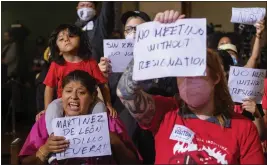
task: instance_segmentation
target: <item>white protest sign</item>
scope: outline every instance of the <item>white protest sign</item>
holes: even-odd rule
[[[124,72],[124,71],[133,57],[133,54],[134,40],[128,39],[116,39],[114,40],[104,40],[104,57],[106,57],[111,61],[112,71],[113,72]]]
[[[134,61],[133,80],[143,80],[166,77],[193,76],[201,76],[205,75],[206,63],[206,19],[182,19],[175,22],[176,23],[165,24],[161,24],[158,22],[151,22],[142,24],[137,26],[136,36],[134,50]]]
[[[260,69],[254,69],[250,68],[238,67],[231,66],[229,74],[229,78],[228,83],[229,91],[232,97],[232,100],[235,102],[243,103],[243,99],[250,98],[256,101],[257,104],[260,104],[262,99],[263,93],[264,84],[264,80],[266,72],[266,70]]]
[[[232,13],[231,22],[234,23],[239,23],[243,24],[254,25],[256,22],[264,19],[266,13],[266,9],[264,8],[232,8]]]
[[[84,115],[80,116],[70,117],[57,118],[53,119],[52,124],[55,137],[56,136],[63,136],[70,141],[69,147],[66,151],[56,154],[57,160],[68,159],[66,158],[87,157],[102,156],[107,155],[111,155],[111,150],[109,132],[107,114],[105,111],[104,113],[100,113],[89,115]]]

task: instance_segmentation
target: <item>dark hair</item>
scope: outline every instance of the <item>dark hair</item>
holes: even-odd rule
[[[217,52],[221,59],[222,63],[224,67],[224,71],[227,72],[230,70],[230,66],[233,66],[234,64],[233,60],[230,54],[225,50],[218,50]]]
[[[71,72],[66,76],[63,78],[62,84],[62,88],[63,88],[68,84],[73,81],[77,81],[81,83],[89,92],[90,94],[94,94],[92,93],[96,92],[97,86],[96,80],[87,72],[80,70],[76,70],[72,72]]]
[[[61,31],[68,29],[69,33],[80,37],[80,44],[78,52],[78,56],[84,60],[89,59],[91,56],[91,46],[89,42],[88,38],[85,32],[82,31],[82,29],[74,25],[68,24],[62,24],[58,26],[52,33],[49,40],[49,45],[51,54],[51,58],[53,62],[54,60],[57,64],[62,65],[65,63],[65,60],[63,56],[59,55],[60,52],[58,47],[56,43],[58,35]]]

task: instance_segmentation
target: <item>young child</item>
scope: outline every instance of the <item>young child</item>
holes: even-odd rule
[[[47,110],[48,106],[53,100],[53,92],[54,88],[57,88],[57,94],[58,98],[61,98],[62,88],[62,79],[69,73],[75,70],[82,70],[87,72],[94,77],[97,81],[102,94],[104,98],[104,102],[107,108],[110,112],[110,116],[116,117],[116,112],[113,108],[111,104],[110,91],[107,83],[107,79],[105,78],[100,70],[96,61],[91,58],[91,47],[88,40],[86,35],[80,28],[73,25],[65,24],[60,24],[52,33],[49,41],[49,45],[51,53],[52,62],[44,82],[46,86],[44,99],[45,109],[36,116],[36,120]],[[59,102],[54,102],[55,104]]]

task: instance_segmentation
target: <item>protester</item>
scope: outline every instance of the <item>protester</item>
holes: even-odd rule
[[[218,55],[208,49],[207,54],[207,76],[203,77],[183,77],[177,78],[177,83],[181,100],[160,96],[152,96],[144,92],[141,87],[142,81],[134,81],[132,78],[134,60],[131,62],[121,78],[117,88],[117,94],[123,103],[142,128],[150,130],[155,135],[156,158],[155,164],[189,164],[251,164],[263,164],[264,160],[259,137],[255,125],[249,120],[234,112],[233,104],[225,79]],[[166,11],[163,13],[158,13],[154,20],[163,23],[169,23],[185,17],[177,12],[171,11]]]
[[[101,11],[98,16],[96,11],[97,5],[100,2],[86,1],[82,1],[78,3],[77,10],[78,17],[79,17],[75,23],[75,25],[81,28],[85,31],[92,46],[92,57],[98,62],[99,62],[101,57],[103,57],[103,40],[108,38],[111,34],[113,30],[115,17],[114,10],[114,2],[110,1],[103,1]]]
[[[53,96],[54,88],[57,87],[57,95],[60,99],[62,90],[61,86],[63,78],[70,72],[76,70],[83,70],[87,72],[95,77],[101,90],[106,105],[112,116],[116,117],[116,111],[112,107],[110,99],[109,88],[107,84],[107,80],[100,71],[96,61],[90,58],[91,54],[90,45],[85,35],[80,28],[75,26],[66,24],[62,24],[57,27],[52,33],[50,38],[49,45],[53,62],[51,64],[47,75],[46,76],[44,83],[46,86],[44,103],[45,101],[45,110],[39,113],[36,118],[39,119],[40,115],[44,113],[47,108],[48,104],[52,102]],[[54,111],[51,109],[51,113]]]
[[[249,59],[245,65],[244,67],[251,68],[255,68],[257,63],[257,61],[260,55],[260,43],[262,39],[262,35],[265,27],[264,23],[266,22],[263,19],[255,24],[256,30],[256,37],[253,48],[251,57]],[[241,65],[240,60],[241,57],[239,55],[236,46],[232,44],[231,40],[229,37],[223,36],[219,41],[218,45],[218,49],[226,50],[230,53],[232,58],[233,58],[234,64],[235,65]]]
[[[109,62],[111,62],[106,58],[101,58],[101,61],[99,66],[101,71],[107,76],[109,80],[109,84],[111,91],[112,104],[115,108],[120,114],[121,119],[125,125],[128,133],[134,142],[143,158],[143,163],[146,164],[153,164],[155,155],[154,148],[154,140],[152,135],[150,132],[143,130],[140,129],[137,124],[135,120],[129,113],[125,108],[116,94],[116,88],[119,80],[122,74],[123,73],[111,73],[112,68]],[[124,26],[124,35],[126,39],[134,39],[134,37],[136,30],[136,26],[142,23],[146,22],[151,21],[150,17],[145,13],[141,11],[128,11],[122,15],[121,20]]]
[[[121,73],[111,73],[112,68],[107,58],[101,58],[101,62],[99,64],[100,70],[105,73],[105,74],[109,79],[109,84],[111,91],[112,103],[116,109],[120,112],[120,116],[125,125],[128,132],[137,146],[143,158],[145,164],[153,164],[155,155],[154,148],[154,140],[153,136],[149,131],[143,130],[139,127],[135,120],[129,113],[128,111],[124,110],[125,108],[116,94],[116,90],[118,82],[121,76]],[[151,21],[150,17],[144,12],[140,11],[128,11],[122,15],[121,20],[124,27],[124,35],[126,39],[135,39],[136,27],[137,26],[143,23]],[[173,97],[178,91],[176,83],[176,78],[163,78],[159,79],[148,81],[147,87],[146,85],[144,90],[149,93],[154,95],[158,95],[167,96]]]
[[[260,136],[260,139],[263,140],[267,138],[266,130],[267,131],[263,118],[264,114],[261,104],[255,104],[257,103],[253,100],[249,98],[244,98],[244,102],[242,104],[240,103],[235,103],[235,109],[234,107],[235,112],[239,113],[245,116],[253,121],[257,128]],[[223,67],[227,80],[228,80],[230,66],[234,64],[235,65],[237,64],[237,60],[233,56],[237,56],[237,50],[235,46],[228,43],[230,42],[229,38],[225,37],[223,37],[220,41],[219,45],[222,45],[218,48],[220,49],[219,54],[221,58],[223,63]],[[263,26],[257,34],[259,35],[258,33],[262,33],[264,29],[264,26]],[[228,60],[230,60],[229,56],[232,57],[232,63]],[[228,51],[228,56],[225,51],[224,53],[223,50]],[[254,56],[259,56],[256,54],[254,54]],[[258,50],[256,53],[260,53]],[[252,51],[255,53],[255,50]],[[261,43],[256,43],[259,44]],[[258,30],[259,31],[259,27]]]
[[[96,91],[96,80],[86,72],[77,70],[70,73],[63,79],[62,86],[62,103],[64,111],[65,116],[77,116],[91,114],[95,103],[97,98]],[[65,151],[69,145],[69,141],[61,136],[54,136],[53,134],[49,135],[46,128],[46,124],[45,117],[41,115],[41,118],[36,122],[32,128],[30,133],[27,138],[19,154],[22,164],[35,164],[44,163],[48,161],[49,155]],[[75,158],[58,161],[59,160],[54,159],[51,164],[63,163],[72,164],[82,163],[89,164],[112,164],[139,163],[140,159],[137,151],[133,145],[130,139],[127,135],[123,126],[119,119],[108,117],[109,124],[110,138],[110,142],[112,149],[112,155],[110,156],[97,157],[83,158]],[[74,106],[74,102],[77,106]]]

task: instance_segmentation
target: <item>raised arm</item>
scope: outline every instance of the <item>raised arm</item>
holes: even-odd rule
[[[142,126],[149,127],[155,114],[155,102],[151,95],[148,94],[143,91],[142,88],[143,85],[150,85],[150,82],[146,83],[147,82],[139,82],[135,81],[132,79],[133,71],[134,60],[132,60],[126,70],[123,74],[118,84],[117,89],[117,94],[126,108],[127,108],[132,115]],[[167,10],[164,12],[159,13],[155,16],[154,21],[157,21],[161,23],[170,23],[174,22],[179,19],[181,19],[185,17],[185,15],[180,15],[179,12],[171,10]]]
[[[123,74],[118,84],[117,89],[117,95],[121,100],[124,105],[129,111],[134,118],[142,125],[146,127],[146,126],[150,126],[150,124],[152,120],[155,113],[155,104],[153,99],[152,96],[144,92],[140,86],[141,82],[137,82],[132,79],[133,71],[134,60],[132,60]]]
[[[103,33],[101,33],[105,36],[102,36],[104,40],[105,39],[109,37],[109,36],[112,32],[114,25],[115,21],[114,6],[115,2],[109,1],[104,1],[103,3],[102,1],[102,6],[101,11],[98,17],[99,23],[100,26],[98,27],[102,29]]]
[[[255,68],[257,64],[257,61],[260,57],[260,48],[262,36],[262,32],[263,32],[265,27],[264,24],[265,23],[263,19],[262,21],[258,22],[255,26],[256,26],[256,34],[255,41],[253,47],[252,54],[247,63],[245,66],[245,67],[250,68]]]

